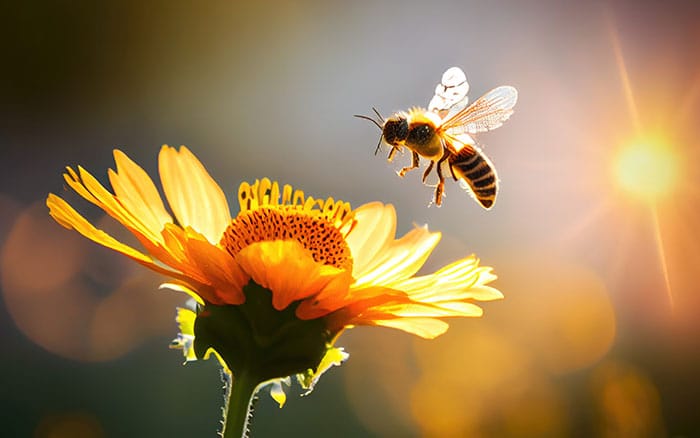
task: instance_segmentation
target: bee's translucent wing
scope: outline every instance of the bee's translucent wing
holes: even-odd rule
[[[469,90],[469,85],[467,81],[466,76],[462,70],[458,67],[452,67],[445,72],[442,77],[441,83],[436,86],[435,93],[428,106],[428,110],[439,114],[442,116],[449,111],[457,106],[461,108],[465,107],[468,103],[467,94]]]
[[[456,154],[465,148],[473,153],[474,149],[475,141],[469,134],[465,133],[451,133],[445,133],[444,138],[444,144],[452,154]]]
[[[451,134],[459,134],[463,133],[472,134],[493,130],[499,127],[512,115],[514,107],[517,101],[518,94],[516,89],[511,86],[500,86],[490,91],[470,105],[462,110],[448,117],[442,125],[443,130]]]

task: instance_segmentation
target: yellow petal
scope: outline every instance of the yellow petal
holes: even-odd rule
[[[353,276],[360,279],[366,272],[377,264],[376,257],[382,253],[382,249],[394,239],[396,227],[396,214],[393,205],[385,205],[378,202],[373,202],[361,206],[355,210],[355,216],[356,223],[354,228],[346,238],[347,243],[350,248],[354,260],[353,271]]]
[[[372,321],[372,325],[388,327],[398,329],[421,337],[427,339],[432,339],[446,332],[449,327],[447,323],[438,319],[430,318],[396,318],[398,319],[378,320]]]
[[[114,157],[118,172],[108,171],[111,184],[117,197],[123,206],[134,215],[140,218],[144,225],[152,230],[157,231],[161,230],[165,223],[173,223],[172,218],[165,208],[157,189],[152,180],[145,171],[122,152],[114,149]]]
[[[53,194],[49,194],[46,203],[49,208],[51,216],[61,225],[69,229],[73,229],[89,239],[99,244],[123,254],[145,266],[157,272],[177,278],[184,278],[180,274],[164,268],[156,264],[152,258],[129,246],[118,241],[108,234],[103,231],[96,228],[77,212],[65,201],[61,198]]]
[[[82,195],[85,190],[90,193],[94,203],[108,214],[118,221],[141,239],[147,239],[154,242],[159,241],[159,236],[160,228],[152,229],[145,225],[141,219],[136,216],[122,205],[111,192],[110,192],[92,175],[83,168],[78,167],[80,179],[69,182],[72,188]],[[89,196],[85,198],[91,200]]]
[[[163,189],[169,204],[179,223],[184,228],[189,226],[201,233],[212,243],[218,243],[231,220],[229,207],[222,189],[212,178],[198,159],[183,145],[179,151],[166,145],[161,150],[159,157],[159,169]]]
[[[164,234],[159,240],[166,242],[164,247],[147,240],[142,242],[147,245],[148,251],[173,269],[168,269],[158,263],[151,257],[133,248],[118,241],[103,231],[96,228],[61,198],[53,194],[49,194],[47,201],[51,216],[64,227],[75,230],[92,241],[125,255],[154,271],[179,280],[198,293],[203,299],[216,304],[240,304],[243,300],[240,283],[232,280],[241,278],[243,274],[227,264],[228,271],[219,277],[213,274],[207,278],[207,274],[220,271],[221,257],[217,252],[213,257],[210,252],[204,255],[202,249],[196,246],[188,251],[185,238],[173,236],[183,234],[181,229],[172,224],[167,224]],[[172,233],[165,232],[174,228],[180,231]],[[197,264],[206,265],[205,273]],[[221,249],[206,243],[220,253]],[[227,255],[230,263],[234,263],[232,258]]]
[[[483,310],[478,306],[474,304],[461,301],[454,301],[437,304],[421,303],[414,303],[395,305],[376,306],[372,310],[381,312],[398,317],[407,318],[427,317],[436,318],[453,317],[457,316],[466,317],[477,317],[482,316]]]
[[[439,270],[433,274],[411,278],[389,283],[390,287],[403,291],[409,295],[412,300],[427,303],[439,303],[453,301],[475,300],[488,301],[502,298],[503,296],[499,290],[484,285],[497,277],[491,273],[491,268],[479,266],[477,257],[471,256],[470,257],[457,261]]]
[[[383,253],[377,256],[374,263],[363,276],[357,279],[357,285],[370,284],[383,284],[408,278],[415,274],[423,265],[441,238],[440,233],[431,233],[424,227],[419,227],[412,230],[401,238],[384,247]]]

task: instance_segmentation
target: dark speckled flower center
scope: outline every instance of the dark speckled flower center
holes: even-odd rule
[[[286,211],[276,208],[257,208],[259,209],[244,212],[234,219],[225,232],[220,244],[233,256],[249,245],[260,241],[289,240],[296,241],[309,251],[316,262],[348,270],[352,270],[352,260],[351,253],[342,233],[330,222],[322,217],[314,217],[304,213],[295,211]]]

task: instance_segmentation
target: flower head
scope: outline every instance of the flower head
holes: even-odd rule
[[[455,262],[432,274],[415,276],[440,239],[440,234],[418,226],[397,240],[395,208],[375,201],[353,210],[348,203],[331,198],[316,199],[290,187],[263,179],[252,184],[242,183],[238,189],[239,213],[232,218],[224,193],[189,149],[163,146],[159,156],[160,181],[172,215],[166,208],[156,186],[146,172],[118,149],[114,153],[117,171],[108,171],[113,194],[81,167],[68,169],[64,176],[68,185],[84,198],[98,206],[134,234],[146,251],[130,247],[93,226],[63,199],[51,193],[46,201],[52,217],[61,224],[170,278],[169,287],[187,292],[199,303],[197,311],[179,309],[178,319],[182,333],[174,344],[184,349],[187,359],[202,358],[214,352],[235,377],[252,372],[257,383],[297,374],[304,386],[312,386],[322,371],[347,357],[332,345],[345,328],[360,325],[390,326],[425,338],[433,338],[448,330],[444,318],[460,316],[481,316],[482,310],[472,302],[502,298],[500,291],[486,285],[495,278],[489,267],[481,267],[474,255]]]

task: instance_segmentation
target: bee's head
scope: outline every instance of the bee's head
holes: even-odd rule
[[[355,117],[371,121],[380,129],[383,131],[375,150],[375,155],[377,154],[383,140],[387,143],[392,146],[392,155],[396,150],[400,150],[405,141],[408,136],[409,131],[408,126],[408,121],[403,113],[399,113],[385,120],[375,108],[372,109],[378,118],[378,120],[368,116],[362,115],[355,115]]]
[[[406,118],[400,115],[396,115],[386,120],[382,128],[382,134],[385,141],[390,145],[395,146],[399,146],[403,144],[407,138],[409,131],[408,122]]]

